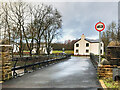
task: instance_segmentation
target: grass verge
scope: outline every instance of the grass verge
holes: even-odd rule
[[[106,88],[113,88],[111,89],[115,88],[118,89],[120,87],[118,81],[113,81],[113,79],[111,78],[103,78],[99,79],[102,80],[104,84],[103,87],[105,84]],[[101,85],[102,85],[102,84],[101,83]]]
[[[65,53],[68,54],[74,54],[74,51],[72,50],[66,50]],[[62,53],[64,52],[60,50],[59,52],[59,50],[56,50],[52,51],[53,54],[58,53]]]

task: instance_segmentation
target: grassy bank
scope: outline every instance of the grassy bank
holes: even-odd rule
[[[52,53],[55,54],[63,53],[63,51],[61,50],[53,50]],[[74,51],[72,50],[66,50],[65,53],[68,54],[74,54]],[[29,56],[30,51],[23,51],[23,55],[28,55]],[[19,53],[14,53],[14,55],[19,55]]]
[[[118,83],[118,81],[113,81],[113,79],[111,78],[102,78],[102,79],[104,83],[107,88],[119,88],[120,87]]]
[[[58,53],[62,53],[64,51],[59,50],[55,50],[51,53],[55,54]],[[74,54],[74,51],[72,50],[66,50],[65,53],[68,54]]]

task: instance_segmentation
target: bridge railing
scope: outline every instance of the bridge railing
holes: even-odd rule
[[[98,55],[94,55],[93,53],[90,53],[90,57],[91,61],[96,69],[97,69],[98,65],[99,59]]]
[[[13,73],[13,77],[16,77],[21,75],[22,74],[23,75],[25,73],[31,72],[37,69],[39,69],[49,65],[57,63],[64,60],[72,55],[48,55],[50,56],[46,55],[48,56],[44,56],[32,57],[20,57],[22,58],[18,57],[20,58],[16,57],[18,58],[13,58],[12,61],[13,62],[12,65],[13,65],[12,69]]]

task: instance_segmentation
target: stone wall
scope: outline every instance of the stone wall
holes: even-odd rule
[[[10,50],[11,46],[9,45],[0,45],[0,81],[4,81],[10,79],[12,77],[12,73],[11,68],[12,68],[11,63]]]

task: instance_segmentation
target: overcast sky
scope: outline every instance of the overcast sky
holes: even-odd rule
[[[99,21],[100,21],[104,22],[106,26],[110,24],[113,21],[117,23],[118,21],[118,3],[116,2],[56,2],[58,3],[52,2],[54,3],[48,3],[51,4],[58,9],[62,16],[63,23],[62,30],[63,30],[62,37],[58,40],[61,41],[68,40],[68,39],[72,40],[75,39],[79,39],[83,33],[84,34],[87,38],[96,39],[98,38],[98,32],[94,29],[94,25]]]
[[[92,39],[98,39],[98,33],[94,28],[95,24],[99,21],[100,21],[104,22],[106,26],[110,24],[113,21],[117,23],[118,21],[118,4],[117,0],[115,1],[117,2],[109,2],[113,0],[103,0],[105,1],[109,1],[107,2],[94,2],[94,0],[90,0],[93,2],[67,2],[69,1],[63,2],[48,2],[45,4],[49,4],[53,5],[53,7],[57,8],[60,13],[61,13],[63,22],[62,31],[62,35],[58,40],[54,40],[60,42],[64,42],[64,41],[69,39],[71,40],[75,39],[79,39],[83,33],[86,37]],[[29,0],[33,2],[35,1],[33,0]],[[70,0],[72,1],[74,0]],[[83,0],[79,0],[81,1]]]

